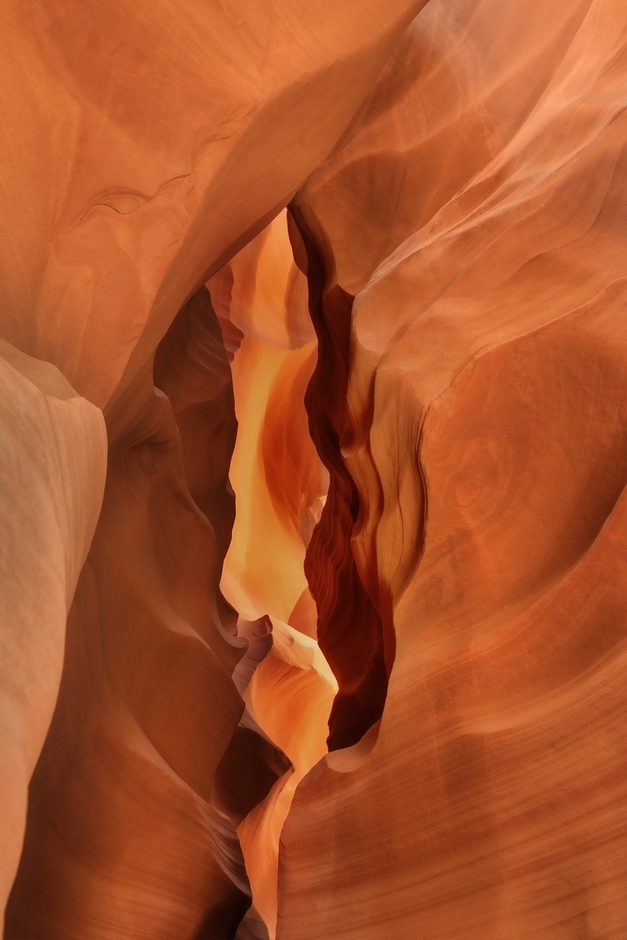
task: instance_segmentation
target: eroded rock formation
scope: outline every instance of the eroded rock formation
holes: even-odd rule
[[[624,317],[625,119],[626,13],[612,1],[575,3],[549,9],[542,5],[434,2],[413,23],[341,149],[307,182],[293,209],[313,241],[324,276],[323,297],[353,294],[346,422],[338,445],[360,500],[351,542],[359,576],[384,623],[391,601],[397,649],[380,729],[358,755],[347,751],[324,759],[300,786],[282,837],[278,938],[394,938],[623,937],[627,920],[627,869],[622,844],[626,818],[625,751],[616,719],[625,709],[626,590],[623,570],[624,488],[627,478]]]
[[[0,651],[0,891],[5,899],[12,885],[21,852],[26,812],[27,788],[46,735],[61,676],[66,617],[97,520],[104,484],[106,442],[104,424],[100,411],[78,396],[55,367],[24,354],[0,339],[0,479],[0,567],[2,574]]]
[[[239,429],[230,475],[239,507],[221,584],[230,601],[248,617],[262,616],[274,640],[242,691],[250,716],[290,759],[292,767],[239,825],[238,830],[255,904],[274,938],[276,927],[279,836],[298,784],[327,751],[328,719],[339,686],[313,638],[316,634],[316,609],[303,572],[305,553],[326,498],[328,478],[309,434],[305,402],[306,389],[317,359],[317,343],[308,311],[306,277],[293,261],[286,212],[282,214],[212,279],[210,289],[228,336],[228,323],[242,330],[232,364]]]
[[[624,712],[627,582],[623,569],[627,464],[624,308],[626,12],[616,0],[518,5],[498,0],[393,0],[204,4],[10,0],[4,16],[1,171],[0,460],[0,889],[8,940],[184,940],[320,940],[624,938],[627,910]]]
[[[63,685],[48,742],[31,787],[29,832],[8,915],[11,936],[168,936],[193,929],[210,909],[208,931],[230,932],[241,903],[211,844],[211,826],[202,816],[215,768],[222,758],[244,707],[229,675],[238,657],[238,643],[229,637],[235,615],[216,593],[230,510],[224,509],[218,534],[190,497],[176,421],[170,403],[153,391],[152,360],[156,347],[187,299],[276,213],[340,136],[407,23],[421,5],[420,0],[309,8],[305,3],[285,3],[278,21],[269,5],[199,6],[196,2],[140,6],[45,2],[8,4],[2,33],[4,126],[10,129],[3,143],[2,233],[3,337],[21,352],[57,366],[79,395],[106,411],[110,467],[101,519],[69,620]],[[65,512],[79,516],[72,546],[44,527],[31,543],[26,528],[17,534],[32,549],[36,570],[67,554],[53,590],[70,597],[101,493],[104,459],[98,420],[86,403],[78,409],[88,429],[72,428],[55,436],[77,458],[63,479],[71,489],[65,501],[53,478],[31,485],[52,507],[57,500],[61,531]],[[49,630],[50,662],[32,663],[37,676],[25,680],[34,653],[17,650],[18,665],[9,669],[32,714],[33,733],[8,725],[7,735],[18,739],[8,819],[5,893],[14,874],[23,824],[25,785],[50,720],[59,676],[64,608],[49,598],[57,625]],[[187,387],[178,402],[184,427],[198,418],[184,403],[202,404]],[[19,586],[6,562],[2,584]],[[25,479],[29,457],[18,453],[23,464],[15,471]],[[19,545],[7,540],[8,553],[19,559]],[[202,500],[204,483],[191,479],[196,495]]]

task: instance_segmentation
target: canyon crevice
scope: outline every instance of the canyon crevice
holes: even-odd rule
[[[125,0],[7,0],[2,35],[0,185],[0,887],[6,940],[429,940],[623,940],[627,935],[627,752],[621,731],[627,700],[627,411],[625,310],[627,10],[618,0],[569,0],[561,6],[500,0],[383,0],[129,3]]]

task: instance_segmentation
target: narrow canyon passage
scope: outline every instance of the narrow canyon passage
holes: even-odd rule
[[[356,489],[342,462],[338,431],[315,403],[320,401],[341,415],[346,394],[351,299],[346,298],[343,317],[333,307],[317,328],[325,349],[323,362],[309,307],[321,306],[320,260],[313,279],[304,243],[293,219],[284,211],[210,280],[181,314],[157,350],[154,382],[169,393],[181,434],[185,470],[192,494],[211,522],[226,551],[220,584],[221,594],[238,614],[238,634],[248,639],[250,647],[233,675],[247,707],[238,728],[261,733],[277,746],[290,764],[266,791],[281,762],[249,739],[228,750],[217,772],[223,810],[233,808],[235,794],[251,793],[234,816],[254,903],[242,932],[258,913],[273,939],[276,931],[280,833],[299,782],[328,751],[355,744],[380,717],[385,693],[384,664],[380,639],[370,640],[362,608],[381,625],[356,573],[349,539],[359,511]],[[208,411],[194,413],[192,400],[182,392],[182,374],[172,353],[185,347],[187,371],[191,360],[223,382]],[[213,323],[215,353],[194,343],[193,333],[209,320]],[[334,668],[335,676],[317,644],[320,622],[324,631],[324,649]],[[229,778],[222,780],[222,764],[229,765]],[[319,260],[312,245],[308,257]],[[293,243],[302,268],[295,264]],[[238,429],[233,447],[234,418]],[[219,350],[221,337],[226,357]]]
[[[238,832],[251,884],[254,904],[274,938],[276,926],[279,836],[298,782],[327,751],[328,717],[338,684],[317,645],[316,610],[303,570],[306,549],[327,497],[328,477],[310,437],[304,399],[317,357],[317,343],[308,312],[307,279],[294,263],[287,227],[285,211],[207,284],[226,340],[233,336],[231,365],[238,430],[229,476],[237,506],[231,543],[225,559],[221,587],[227,599],[240,613],[240,632],[271,631],[264,655],[242,690],[248,714],[289,759],[292,767],[276,782],[264,800],[239,823]]]
[[[154,0],[6,0],[0,95],[0,508],[0,889],[6,940],[620,940],[627,936],[627,282],[627,7],[623,0],[513,3],[509,0]]]
[[[229,475],[237,506],[231,542],[225,560],[220,588],[240,614],[240,631],[251,635],[269,621],[273,642],[243,692],[249,714],[290,759],[293,768],[277,781],[266,798],[237,827],[256,905],[274,938],[276,928],[279,838],[298,782],[326,753],[355,744],[381,716],[385,692],[385,668],[380,636],[370,637],[367,617],[381,625],[357,575],[350,539],[358,513],[358,497],[340,452],[340,435],[326,408],[341,416],[345,402],[350,330],[350,301],[347,297],[343,317],[332,305],[314,333],[310,310],[319,310],[322,294],[321,263],[312,244],[307,250],[293,218],[285,211],[207,284],[227,344],[232,342],[231,363],[238,432]],[[294,248],[302,269],[293,261]]]
[[[104,507],[72,610],[61,693],[49,735],[33,781],[25,850],[6,916],[9,936],[79,937],[100,903],[102,928],[113,938],[148,929],[165,938],[171,924],[184,920],[200,938],[276,936],[280,835],[298,784],[329,750],[353,745],[381,715],[371,679],[383,670],[382,645],[350,637],[350,625],[362,627],[350,537],[357,514],[356,491],[342,465],[337,424],[305,403],[318,362],[319,344],[309,311],[310,282],[294,261],[292,243],[304,250],[294,223],[285,210],[186,303],[161,342],[154,357],[154,391],[145,372],[130,399],[107,413],[110,453]],[[350,303],[341,319],[330,321],[343,360],[320,363],[330,391],[321,398],[340,414],[346,388]],[[132,890],[144,894],[129,920],[127,867],[150,839],[155,865]],[[140,790],[160,805],[165,828],[155,832],[134,808]],[[189,859],[179,872],[160,871],[158,858],[176,851]],[[112,790],[102,762],[114,753],[121,777]],[[325,659],[318,644],[316,600],[323,613]],[[121,856],[115,842],[129,812],[132,820]],[[68,731],[78,699],[83,715],[72,733]],[[188,833],[181,832],[181,813],[188,815]],[[317,451],[309,426],[317,430]],[[326,323],[317,326],[324,341]]]

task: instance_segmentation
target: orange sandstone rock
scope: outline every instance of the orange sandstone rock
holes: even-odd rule
[[[243,650],[232,635],[236,615],[217,591],[232,512],[226,492],[225,470],[233,429],[228,387],[199,389],[189,351],[204,342],[197,289],[274,216],[340,137],[421,0],[316,5],[290,0],[277,11],[266,4],[199,5],[195,0],[146,6],[53,0],[8,4],[2,30],[3,91],[0,101],[3,123],[0,256],[3,303],[0,334],[20,352],[55,365],[83,398],[106,410],[110,467],[101,518],[70,616],[63,680],[52,726],[32,783],[25,850],[7,914],[11,937],[160,936],[233,933],[249,898],[233,821],[211,805],[215,772],[227,752],[244,706],[229,676]],[[41,485],[64,528],[64,513],[83,513],[71,546],[55,536],[32,540],[33,576],[50,566],[54,592],[69,602],[100,500],[104,460],[98,415],[85,403],[75,404],[78,431],[44,433],[76,456],[76,467],[62,476],[67,495],[43,472]],[[49,721],[59,677],[63,614],[58,599],[47,601],[56,641],[52,664],[33,663],[35,675],[26,681],[32,649],[4,681],[10,698],[24,694],[34,730],[7,732],[17,740],[5,882],[8,889],[21,836],[25,787]],[[227,426],[216,461],[206,459],[220,407]],[[173,402],[153,390],[153,355],[167,332],[156,369]],[[289,603],[294,607],[305,589],[302,582]],[[68,553],[67,573],[54,567]],[[24,420],[39,407],[33,399]]]
[[[251,620],[269,613],[285,623],[301,598],[309,594],[303,568],[305,550],[325,499],[327,482],[325,472],[310,437],[304,399],[317,356],[315,335],[308,312],[306,276],[293,263],[285,213],[280,215],[209,282],[213,303],[223,326],[239,329],[240,337],[232,362],[235,404],[239,430],[230,468],[230,483],[234,490],[238,509],[222,582],[231,603]],[[316,632],[311,619],[305,623],[305,632]]]
[[[231,544],[225,560],[222,585],[228,599],[248,617],[261,617],[252,632],[267,628],[268,650],[251,676],[241,663],[235,671],[249,676],[240,687],[247,705],[246,726],[252,719],[289,758],[293,767],[276,782],[267,796],[240,821],[238,831],[256,908],[274,938],[276,926],[279,835],[298,783],[327,751],[328,717],[338,684],[313,639],[316,633],[316,611],[303,572],[305,550],[325,499],[327,480],[308,430],[304,395],[318,355],[315,335],[307,312],[307,280],[293,262],[286,216],[284,212],[208,283],[226,337],[230,326],[240,331],[232,362],[235,408],[238,418],[238,435],[229,475],[236,497],[237,511]],[[284,622],[288,618],[309,640]]]
[[[627,14],[618,0],[516,5],[498,0],[432,0],[403,34],[424,0],[201,4],[194,0],[151,4],[13,0],[3,21],[0,170],[0,386],[0,599],[0,892],[4,903],[19,864],[30,784],[26,837],[6,916],[6,940],[275,937],[279,940],[408,940],[624,939],[627,920],[625,681],[626,630],[625,233]]]
[[[312,178],[295,200],[294,212],[322,272],[322,328],[330,343],[337,319],[328,313],[332,296],[353,295],[344,424],[334,457],[354,482],[358,501],[350,543],[357,573],[384,625],[392,623],[397,646],[380,727],[358,745],[325,758],[300,785],[282,834],[277,938],[490,938],[622,938],[627,920],[625,765],[627,756],[619,726],[626,702],[623,681],[625,645],[624,497],[627,469],[625,428],[624,229],[627,125],[624,120],[626,15],[619,3],[593,0],[552,8],[489,3],[448,4],[433,0],[413,25],[341,148]],[[321,647],[336,643],[331,617]]]
[[[115,0],[104,12],[96,0],[42,0],[36,3],[9,2],[1,42],[6,74],[1,105],[4,126],[11,128],[0,155],[10,176],[2,192],[2,283],[7,305],[2,327],[5,338],[33,356],[53,361],[79,392],[102,408],[121,384],[125,389],[153,352],[178,311],[199,286],[270,220],[335,144],[367,92],[400,34],[424,0],[338,4],[327,0],[314,8],[300,0],[284,0],[279,17],[267,1],[222,5],[160,0],[158,7]]]
[[[15,875],[22,847],[26,808],[27,787],[45,738],[57,694],[62,666],[66,617],[97,520],[104,485],[106,444],[104,422],[98,409],[78,396],[54,365],[33,359],[0,339],[0,530],[2,534],[0,549],[0,797],[0,903],[3,909]]]

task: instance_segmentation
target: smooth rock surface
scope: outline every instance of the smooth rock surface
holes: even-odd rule
[[[106,435],[101,412],[77,394],[53,365],[32,359],[0,339],[0,532],[0,725],[0,903],[2,912],[15,875],[22,847],[26,810],[27,786],[43,744],[57,696],[62,667],[66,617],[97,520],[103,491],[106,465]]]
[[[627,403],[626,392],[627,8],[618,0],[570,0],[562,4],[485,0],[157,1],[8,0],[0,36],[0,527],[0,905],[7,897],[5,940],[408,940],[625,940],[627,919],[627,752],[622,725],[627,704]]]
[[[39,363],[54,363],[80,396],[105,410],[109,443],[109,468],[103,510],[69,620],[63,680],[53,723],[32,783],[25,851],[8,910],[9,937],[159,937],[233,934],[250,898],[233,821],[211,807],[214,773],[230,746],[244,705],[229,676],[244,648],[233,638],[237,613],[220,597],[218,586],[232,518],[225,477],[234,428],[228,388],[197,390],[189,351],[204,333],[191,311],[172,327],[181,312],[207,279],[271,220],[335,143],[360,105],[396,41],[424,0],[318,5],[314,10],[300,0],[284,2],[278,17],[273,4],[199,4],[194,0],[146,4],[16,0],[7,5],[0,39],[3,74],[0,110],[6,133],[0,146],[0,279],[3,303],[0,336]],[[103,440],[99,416],[86,404],[73,406],[86,428],[79,443],[41,422],[46,452],[72,448],[77,467],[41,484],[64,529],[64,513],[83,513],[71,546],[55,535],[32,539],[32,584],[49,567],[52,583],[47,604],[56,644],[51,662],[32,661],[34,676],[27,678],[32,650],[3,676],[10,699],[22,694],[33,707],[33,731],[7,730],[18,742],[8,827],[5,889],[15,868],[23,824],[25,787],[45,735],[58,687],[65,606],[70,600],[102,496]],[[153,360],[158,343],[173,329],[157,363],[174,404],[153,390]],[[221,407],[225,423],[216,445],[215,422]],[[37,420],[36,393],[23,421]],[[66,578],[60,561],[69,553]]]
[[[355,295],[350,326],[350,365],[340,454],[358,492],[359,507],[351,543],[357,572],[385,625],[390,597],[396,648],[381,725],[358,760],[342,749],[319,764],[300,785],[281,838],[278,935],[279,940],[453,938],[623,938],[627,921],[625,749],[620,718],[626,707],[624,675],[627,626],[624,526],[627,443],[625,432],[625,234],[627,13],[613,0],[587,0],[549,9],[545,4],[446,3],[433,0],[413,25],[345,142],[296,197],[293,211],[323,272],[322,304],[339,294]]]

